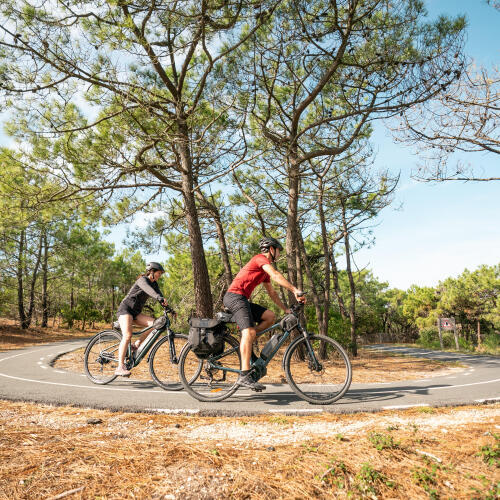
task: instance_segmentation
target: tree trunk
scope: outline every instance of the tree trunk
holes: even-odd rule
[[[182,141],[179,146],[179,152],[181,160],[182,174],[182,186],[186,218],[188,230],[193,271],[194,294],[196,311],[197,315],[203,317],[212,317],[213,311],[213,305],[208,270],[204,251],[202,238],[193,190],[194,185],[193,181],[191,160],[187,143],[188,137],[186,129],[183,134]]]
[[[289,170],[288,177],[289,182],[288,199],[287,222],[286,247],[286,252],[288,271],[288,279],[293,285],[297,286],[297,278],[296,255],[298,244],[297,231],[298,221],[298,207],[299,185],[299,165],[297,161],[297,154],[295,150],[290,156]],[[289,292],[290,303],[295,303],[295,298],[293,294]]]
[[[319,333],[323,334],[322,329],[322,323],[323,311],[321,307],[320,301],[320,297],[313,279],[312,271],[306,254],[305,247],[302,236],[299,232],[299,249],[302,259],[304,270],[305,268],[306,275],[310,284],[310,289],[312,294],[312,298],[315,309],[316,316],[318,324]]]
[[[214,204],[210,204],[209,209],[213,216],[216,227],[219,244],[220,251],[224,269],[224,275],[226,283],[226,290],[230,285],[233,279],[232,271],[230,262],[229,255],[224,229],[220,215],[220,212]]]
[[[330,311],[331,295],[331,281],[330,277],[331,273],[331,262],[329,249],[328,236],[326,225],[326,221],[323,204],[323,183],[321,178],[320,180],[318,202],[318,211],[320,218],[323,251],[324,255],[324,282],[323,305],[324,310],[322,319],[321,332],[323,335],[328,336],[328,328]],[[326,351],[322,354],[326,355]]]
[[[343,320],[347,320],[348,314],[347,316],[347,311],[341,292],[338,277],[338,270],[336,262],[334,250],[334,246],[332,244],[331,258],[330,260],[331,264],[333,280],[335,296],[336,296],[339,307],[340,314]]]
[[[18,293],[18,306],[19,318],[21,325],[23,329],[27,328],[26,322],[27,320],[24,305],[24,295],[23,270],[24,250],[25,236],[25,232],[23,229],[20,234],[18,253],[17,271],[16,273],[17,277]]]
[[[477,323],[477,335],[478,347],[481,347],[481,328],[480,321],[478,318]]]
[[[357,349],[356,328],[357,324],[356,311],[356,292],[355,285],[352,273],[351,264],[350,253],[349,234],[345,217],[345,211],[343,206],[342,214],[343,232],[345,250],[346,260],[346,271],[348,275],[350,290],[350,295],[349,316],[351,325],[350,330],[351,344],[351,348],[353,356],[357,356]]]
[[[74,288],[73,277],[74,279],[74,270],[72,270],[70,278],[70,310],[73,311],[75,305]]]
[[[44,230],[40,234],[39,241],[38,250],[31,280],[30,286],[29,307],[26,319],[27,325],[25,328],[29,327],[33,313],[35,304],[35,287],[38,275],[38,271],[40,266],[42,256],[43,240],[43,236]]]
[[[41,325],[43,329],[44,328],[48,327],[48,291],[47,287],[48,281],[48,241],[46,229],[44,229],[43,234],[43,250],[44,248],[42,267],[42,321]]]

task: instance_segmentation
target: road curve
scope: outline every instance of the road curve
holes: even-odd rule
[[[302,414],[311,414],[323,412],[345,413],[405,408],[416,406],[445,406],[500,401],[500,357],[471,355],[385,345],[373,345],[371,349],[444,361],[457,361],[466,365],[465,370],[448,375],[417,380],[385,383],[353,384],[348,392],[340,401],[325,407],[312,405],[298,398],[286,384],[267,384],[267,390],[261,393],[241,389],[228,400],[218,403],[204,403],[196,401],[184,392],[167,392],[159,388],[151,381],[117,379],[109,385],[101,386],[92,384],[85,375],[61,370],[53,367],[52,362],[62,354],[81,347],[88,341],[80,340],[38,346],[0,353],[0,399],[28,401],[57,405],[66,405],[135,412],[158,412],[170,414],[229,415],[251,415],[267,413]]]

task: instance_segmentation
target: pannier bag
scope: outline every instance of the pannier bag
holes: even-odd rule
[[[292,330],[298,325],[298,319],[295,315],[291,314],[288,314],[281,320],[280,325],[283,330],[291,331]]]
[[[190,327],[188,341],[191,346],[192,351],[201,359],[205,359],[212,355],[216,355],[222,353],[224,349],[223,330],[223,325],[216,319],[194,318],[190,318],[189,323]]]
[[[164,327],[166,323],[166,317],[164,316],[160,316],[154,320],[153,327],[156,329],[160,329]]]

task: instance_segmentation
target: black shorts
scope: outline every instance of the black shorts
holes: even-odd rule
[[[262,316],[267,309],[264,307],[251,302],[243,295],[227,292],[223,299],[224,306],[231,311],[234,320],[240,329],[243,330],[252,327],[261,322]]]
[[[124,304],[120,304],[120,305],[117,312],[117,316],[119,319],[120,315],[128,314],[131,315],[134,321],[137,317],[140,313],[140,311],[136,311],[134,310],[130,307]]]

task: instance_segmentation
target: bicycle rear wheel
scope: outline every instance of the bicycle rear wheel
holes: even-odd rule
[[[321,366],[316,368],[304,337],[300,337],[291,344],[285,353],[284,361],[285,373],[288,383],[296,394],[303,399],[311,403],[324,405],[333,403],[342,397],[350,387],[352,376],[351,364],[347,354],[341,346],[331,338],[320,335],[310,335],[309,341],[315,357]]]
[[[93,337],[87,346],[84,355],[84,369],[87,376],[93,383],[100,384],[106,384],[112,381],[116,378],[115,371],[118,366],[118,347],[121,341],[121,334],[113,330],[101,331]]]
[[[192,352],[190,344],[186,344],[180,355],[179,362],[179,373],[182,384],[188,393],[197,400],[205,402],[214,402],[221,401],[231,396],[239,388],[235,384],[241,369],[241,359],[238,340],[230,336],[225,336],[225,349],[222,354],[215,356],[211,356],[207,359],[201,360]],[[226,371],[221,368],[228,368],[236,371]]]
[[[176,361],[172,362],[169,339],[168,335],[159,340],[154,346],[150,354],[149,361],[149,368],[151,376],[157,385],[166,390],[171,391],[181,391],[183,387],[180,381],[178,366],[180,353],[183,347],[186,343],[188,339],[187,335],[178,334],[174,334],[173,338]]]

